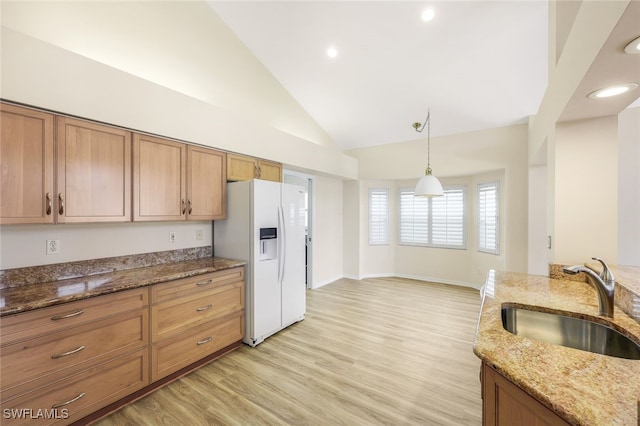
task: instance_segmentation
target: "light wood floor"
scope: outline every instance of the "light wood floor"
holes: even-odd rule
[[[472,344],[480,302],[478,290],[395,278],[379,278],[360,281],[344,279],[307,293],[307,316],[305,320],[286,329],[254,348],[245,346],[103,419],[98,425],[469,425],[481,425],[481,406],[479,376],[480,361],[472,353]]]

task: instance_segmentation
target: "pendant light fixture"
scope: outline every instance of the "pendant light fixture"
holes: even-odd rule
[[[424,130],[425,126],[427,127],[427,167],[424,175],[418,182],[415,188],[414,195],[416,196],[431,197],[443,196],[444,194],[443,187],[437,178],[432,175],[432,170],[430,166],[430,112],[429,110],[424,124],[422,125],[418,122],[413,123],[413,128],[420,133]]]

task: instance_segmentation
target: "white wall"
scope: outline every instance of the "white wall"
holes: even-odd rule
[[[528,273],[532,274],[549,275],[547,239],[547,166],[534,166],[529,168],[528,205],[529,228],[528,235]]]
[[[618,212],[618,168],[617,115],[597,119],[560,123],[556,126],[555,149],[555,196],[554,217],[555,263],[566,264],[583,263],[594,256],[601,257],[613,264],[617,258]]]
[[[0,270],[23,267],[111,257],[196,247],[212,246],[212,222],[199,222],[168,222],[146,223],[40,225],[18,225],[12,226],[4,225],[0,230]],[[46,256],[46,242],[49,238],[60,240],[61,250],[59,254]],[[203,230],[203,240],[196,240],[196,230]],[[176,232],[176,242],[169,242],[169,232]]]
[[[343,242],[342,247],[344,255],[343,258],[344,275],[349,278],[356,279],[360,279],[361,263],[361,252],[359,248],[361,237],[361,229],[362,219],[360,193],[360,182],[356,180],[352,180],[343,182]]]
[[[337,179],[322,177],[315,177],[313,191],[314,196],[313,205],[313,227],[312,276],[311,288],[317,288],[332,282],[343,277],[344,273],[343,254],[343,182]]]
[[[640,108],[630,108],[620,113],[618,119],[618,229],[618,255],[617,264],[626,265],[640,266]]]

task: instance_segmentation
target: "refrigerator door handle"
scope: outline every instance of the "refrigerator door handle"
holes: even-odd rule
[[[278,209],[278,223],[280,230],[281,235],[279,236],[278,247],[279,252],[278,255],[278,280],[281,285],[284,277],[284,273],[286,257],[285,255],[286,251],[286,234],[284,216],[284,211],[281,204]]]

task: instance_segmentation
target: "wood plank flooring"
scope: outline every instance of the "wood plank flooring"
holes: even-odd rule
[[[480,362],[473,353],[472,344],[480,302],[478,290],[397,278],[377,278],[360,281],[343,279],[316,290],[307,290],[307,318],[269,338],[255,348],[245,346],[101,420],[98,425],[439,425],[481,425],[481,405],[479,375]]]

